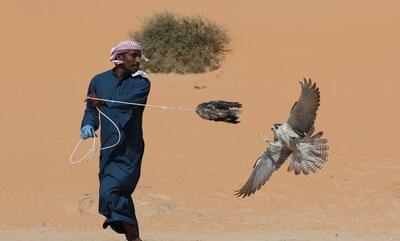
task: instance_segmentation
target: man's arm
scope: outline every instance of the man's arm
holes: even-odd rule
[[[86,108],[84,114],[83,119],[81,123],[81,128],[88,125],[92,127],[95,131],[99,128],[99,123],[98,112],[94,105],[93,105],[91,101],[87,101],[86,106]],[[96,92],[95,87],[95,79],[92,79],[89,85],[87,96],[89,96],[95,93]]]

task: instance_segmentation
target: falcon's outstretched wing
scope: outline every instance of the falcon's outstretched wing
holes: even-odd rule
[[[273,141],[263,153],[258,158],[253,168],[251,175],[243,186],[240,190],[236,191],[235,195],[239,197],[241,196],[244,198],[253,194],[258,190],[266,183],[274,171],[276,171],[284,162],[288,158],[292,151],[285,147],[283,147],[281,141]]]
[[[315,121],[316,116],[316,112],[320,104],[320,93],[319,89],[316,85],[316,83],[312,83],[311,79],[308,80],[304,78],[304,82],[300,82],[301,86],[301,94],[297,102],[293,106],[290,112],[290,116],[287,122],[293,129],[303,134],[308,133],[313,126]]]

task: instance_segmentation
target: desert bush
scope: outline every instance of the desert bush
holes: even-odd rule
[[[226,30],[204,17],[198,16],[193,17],[179,16],[169,12],[161,12],[145,20],[141,29],[131,34],[131,38],[143,44],[144,48],[143,52],[150,60],[142,63],[143,68],[150,72],[159,73],[168,73],[173,72],[181,74],[190,73],[200,73],[218,69],[229,40]]]

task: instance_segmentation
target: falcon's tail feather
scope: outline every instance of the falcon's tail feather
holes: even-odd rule
[[[328,139],[322,138],[323,132],[319,132],[312,136],[308,137],[298,140],[292,140],[290,143],[295,151],[293,152],[292,159],[291,163],[289,164],[288,171],[294,170],[294,173],[297,175],[301,173],[307,175],[311,172],[315,173],[322,168],[328,159],[328,152],[329,148],[327,140]]]

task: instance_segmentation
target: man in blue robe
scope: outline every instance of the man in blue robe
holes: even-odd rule
[[[142,118],[144,106],[119,103],[105,101],[100,105],[94,101],[89,100],[86,107],[81,126],[81,138],[86,139],[90,137],[95,137],[95,132],[101,124],[101,143],[99,179],[100,183],[99,194],[99,212],[106,217],[103,228],[109,226],[118,233],[125,234],[128,241],[140,241],[138,223],[135,213],[134,205],[131,196],[138,182],[140,175],[141,163],[144,151],[144,143],[142,129]],[[142,46],[137,42],[126,40],[121,42],[111,50],[111,60],[116,66],[112,69],[97,75],[91,80],[88,91],[88,96],[94,96],[104,99],[141,104],[146,104],[150,88],[150,83],[145,73],[139,69],[142,55]],[[104,115],[99,114],[99,110],[109,117],[115,124],[111,123]]]

